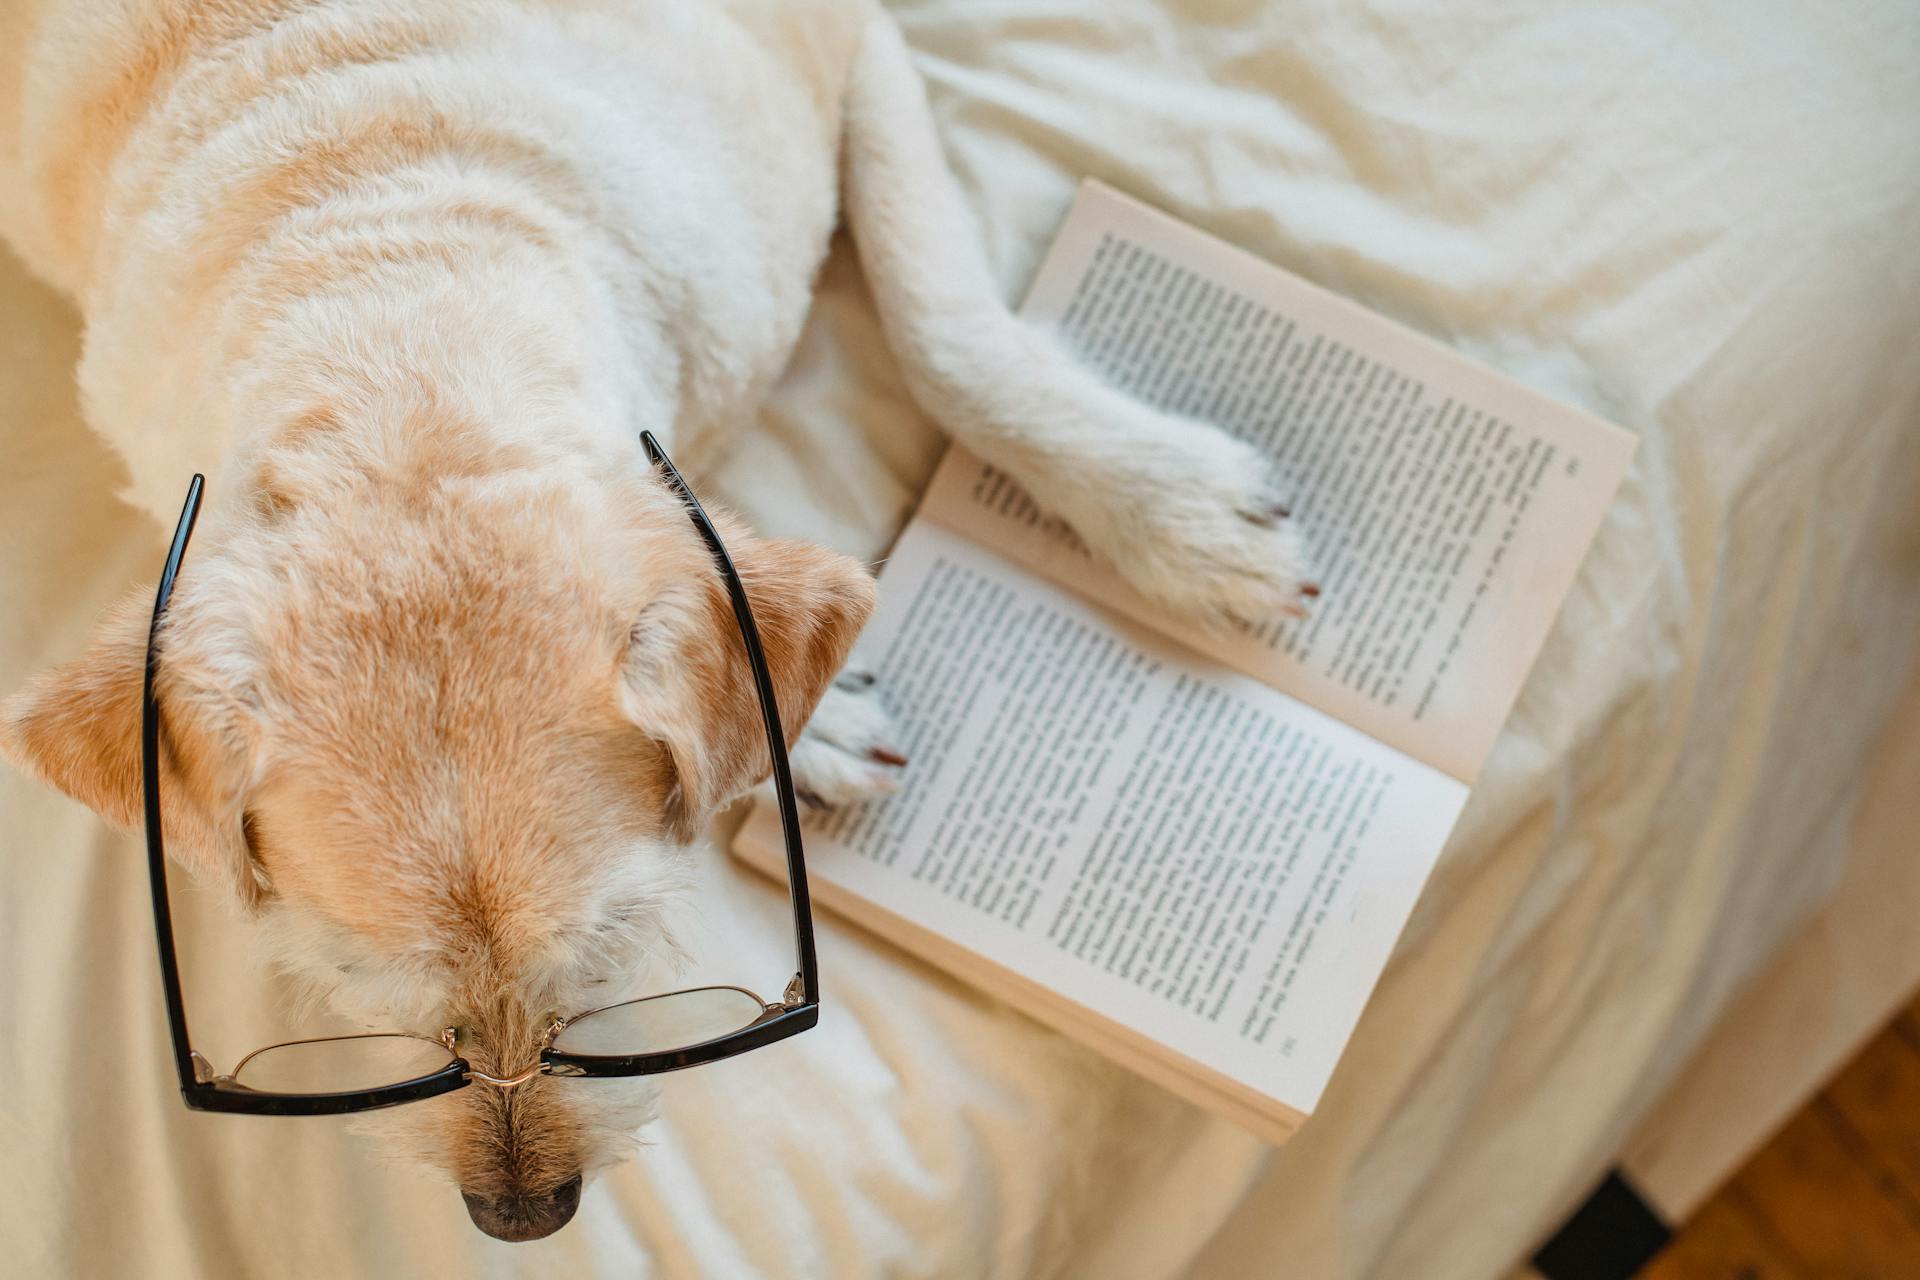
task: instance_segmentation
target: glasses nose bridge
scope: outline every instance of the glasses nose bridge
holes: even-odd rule
[[[547,1071],[550,1065],[544,1061],[536,1061],[533,1065],[516,1075],[509,1077],[497,1077],[469,1066],[466,1073],[469,1079],[491,1085],[504,1091],[514,1088]]]
[[[468,1079],[491,1085],[504,1091],[509,1090],[527,1082],[538,1075],[551,1073],[552,1064],[537,1056],[533,1064],[516,1075],[505,1077],[495,1076],[468,1065],[466,1073]],[[566,1019],[556,1018],[543,1033],[536,1052],[543,1055],[566,1024]],[[442,1033],[442,1042],[458,1056],[456,1045],[457,1030],[449,1026]]]

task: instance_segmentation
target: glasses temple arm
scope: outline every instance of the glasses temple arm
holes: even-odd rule
[[[641,432],[641,441],[650,461],[661,470],[676,495],[680,497],[726,583],[757,690],[766,731],[786,856],[790,902],[794,917],[799,1003],[813,1003],[818,1001],[817,967],[802,841],[781,716],[757,628],[742,581],[708,516],[650,431]],[[793,1003],[793,985],[783,999]]]
[[[168,892],[160,791],[159,714],[154,689],[157,664],[156,638],[172,594],[176,577],[197,520],[205,478],[194,474],[158,585],[146,651],[142,689],[141,747],[145,832],[158,954],[174,1060],[183,1091],[198,1083],[189,1035],[177,959]]]

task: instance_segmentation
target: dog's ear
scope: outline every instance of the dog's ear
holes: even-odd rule
[[[144,821],[140,739],[142,687],[152,594],[139,590],[108,613],[83,656],[45,672],[0,705],[0,755],[123,828],[136,829]],[[205,664],[173,661],[164,637],[156,695],[161,709],[162,813],[169,854],[202,880],[232,891],[244,907],[256,907],[268,891],[244,832],[244,798],[253,750],[240,701],[207,686]]]
[[[725,586],[703,552],[688,580],[672,582],[641,614],[632,629],[623,677],[626,711],[649,737],[664,747],[668,772],[664,819],[675,839],[691,841],[717,809],[768,776],[771,768],[756,687]],[[839,670],[875,603],[872,575],[854,559],[802,541],[753,539],[732,520],[715,519],[748,594],[773,683],[787,743],[791,745]]]

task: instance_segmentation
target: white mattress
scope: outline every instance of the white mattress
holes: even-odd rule
[[[1906,671],[1920,614],[1920,268],[1920,12],[1904,0],[1846,6],[1605,4],[1278,7],[1171,0],[998,4],[921,0],[899,6],[1004,291],[1018,295],[1082,174],[1096,176],[1643,435],[1638,462],[1318,1115],[1277,1152],[829,919],[821,943],[828,1012],[818,1031],[761,1054],[669,1078],[649,1148],[590,1187],[576,1223],[537,1245],[502,1245],[475,1232],[452,1188],[393,1164],[339,1121],[189,1116],[171,1086],[138,844],[10,773],[0,786],[0,1268],[12,1274],[634,1276],[1484,1276],[1504,1270],[1576,1198],[1727,997],[1833,880],[1861,760]],[[79,425],[70,385],[78,338],[70,310],[0,262],[0,689],[76,649],[100,608],[158,567],[161,534],[114,501],[118,467]],[[764,528],[879,556],[943,447],[907,402],[843,245],[794,367],[741,455],[694,481],[729,496]],[[188,893],[178,921],[196,1035],[219,1057],[288,1032],[276,990],[211,903]],[[781,972],[782,899],[714,854],[701,892],[710,950]]]

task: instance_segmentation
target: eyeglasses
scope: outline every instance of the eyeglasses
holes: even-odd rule
[[[536,1062],[515,1076],[497,1077],[476,1070],[458,1055],[452,1027],[435,1037],[411,1032],[388,1032],[309,1039],[272,1045],[245,1055],[230,1074],[219,1074],[190,1043],[171,920],[161,813],[158,709],[154,691],[157,637],[200,506],[204,477],[194,475],[160,578],[148,640],[143,687],[142,738],[145,825],[159,958],[176,1068],[185,1105],[195,1110],[276,1115],[338,1114],[376,1109],[438,1096],[478,1081],[508,1090],[538,1075],[585,1077],[637,1076],[667,1072],[727,1058],[781,1040],[815,1026],[820,1016],[815,951],[799,822],[779,711],[752,610],[737,572],[709,518],[650,432],[640,437],[649,459],[685,506],[727,587],[762,709],[784,837],[798,968],[777,1002],[768,1002],[744,987],[717,985],[677,990],[582,1012],[553,1022],[541,1039]]]

